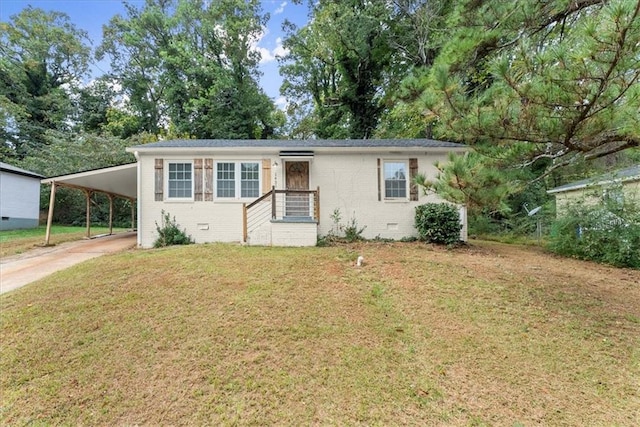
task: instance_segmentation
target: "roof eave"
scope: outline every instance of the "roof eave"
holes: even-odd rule
[[[579,190],[587,188],[596,187],[600,187],[613,184],[631,182],[636,181],[640,181],[640,176],[633,176],[629,177],[621,178],[617,179],[605,180],[588,183],[586,183],[568,187],[560,187],[548,190],[547,189],[547,194],[554,194],[566,192]]]
[[[39,179],[45,178],[43,177],[45,176],[34,173],[26,171],[9,169],[8,168],[0,167],[0,172],[10,173],[10,174],[22,176],[30,178]]]
[[[292,147],[274,146],[246,147],[151,147],[137,146],[127,148],[125,151],[136,154],[186,154],[231,153],[253,153],[258,152],[262,153],[277,154],[283,150],[290,150]],[[377,152],[397,152],[401,153],[424,152],[457,152],[462,153],[470,150],[470,147],[464,146],[449,147],[445,146],[436,146],[432,147],[424,146],[408,146],[404,147],[392,146],[358,147],[337,147],[305,146],[303,150],[312,151],[318,153],[335,153],[346,152],[350,153]]]

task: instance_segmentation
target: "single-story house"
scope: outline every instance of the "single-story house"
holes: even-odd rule
[[[40,197],[40,181],[44,176],[1,162],[0,163],[0,230],[4,230],[34,228],[39,225]]]
[[[318,237],[334,232],[337,225],[356,224],[363,229],[362,237],[398,239],[418,235],[414,226],[414,207],[429,202],[442,202],[437,195],[425,195],[412,181],[412,177],[419,172],[434,179],[438,172],[434,164],[438,161],[446,161],[449,152],[463,153],[468,148],[463,144],[425,139],[405,140],[171,140],[129,147],[127,151],[134,153],[138,164],[138,245],[144,248],[152,247],[157,237],[157,224],[161,224],[162,212],[168,213],[197,242],[245,242],[249,244],[284,246],[315,246]],[[463,225],[461,238],[466,240],[466,211],[460,206]],[[338,215],[342,220],[336,225]]]
[[[606,198],[613,198],[618,201],[627,200],[635,200],[640,204],[640,164],[623,169],[556,187],[547,191],[548,194],[553,194],[556,199],[556,211],[558,215],[563,215],[569,206],[579,201],[583,201],[587,203],[597,203]]]

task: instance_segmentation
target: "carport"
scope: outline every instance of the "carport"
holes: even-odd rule
[[[122,198],[131,201],[131,221],[132,229],[135,229],[135,202],[137,198],[137,163],[132,163],[119,166],[99,169],[43,179],[40,183],[51,185],[50,199],[45,240],[45,245],[49,244],[55,202],[56,188],[61,187],[74,188],[83,191],[86,197],[86,237],[90,239],[91,195],[97,192],[103,193],[109,198],[109,234],[112,234],[113,222],[113,198]]]

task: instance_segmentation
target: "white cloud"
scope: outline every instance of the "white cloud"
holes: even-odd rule
[[[281,110],[285,110],[287,107],[289,103],[287,99],[283,96],[280,96],[274,100],[274,104]]]
[[[286,56],[290,51],[282,46],[282,38],[278,37],[276,40],[276,47],[270,50],[264,47],[258,45],[263,38],[266,33],[265,33],[257,40],[256,40],[252,47],[252,49],[259,52],[261,56],[260,64],[265,64],[276,60],[280,57]]]
[[[285,1],[283,2],[282,2],[278,8],[274,11],[274,15],[282,14],[284,12],[284,8],[286,7],[288,3]]]
[[[264,64],[276,60],[276,58],[272,53],[272,52],[267,49],[263,47],[256,46],[253,48],[261,54],[260,64]]]
[[[261,58],[260,60],[260,64],[268,63],[276,59],[269,50],[259,45],[265,37],[269,32],[269,28],[263,27],[261,32],[257,34],[253,35],[249,41],[251,50],[259,53]]]
[[[276,47],[273,51],[273,55],[277,58],[280,57],[284,57],[289,54],[289,49],[285,48],[282,43],[282,38],[278,37],[276,41]]]

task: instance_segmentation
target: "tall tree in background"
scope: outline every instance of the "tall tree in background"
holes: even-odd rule
[[[168,2],[158,2],[158,5],[147,3],[145,10],[141,11],[129,4],[125,4],[128,14],[128,19],[119,15],[112,18],[108,25],[103,27],[103,40],[96,52],[96,56],[100,61],[105,56],[110,56],[111,72],[114,78],[119,82],[128,98],[132,108],[138,114],[141,130],[155,134],[159,133],[161,117],[166,114],[166,106],[163,99],[165,87],[164,82],[160,80],[162,72],[160,52],[157,43],[164,39],[168,39],[170,35],[165,27],[165,13],[169,13]]]
[[[78,128],[84,131],[99,134],[103,132],[109,121],[109,111],[113,108],[118,101],[118,95],[116,90],[108,78],[101,77],[78,89],[78,94],[74,101],[75,121]]]
[[[31,149],[37,150],[48,143],[45,137],[46,130],[61,130],[67,127],[71,111],[70,94],[86,73],[90,56],[90,48],[85,44],[88,40],[86,33],[71,24],[67,15],[57,12],[46,12],[40,9],[29,7],[11,18],[11,23],[0,23],[0,134],[3,156],[23,159]]]
[[[390,6],[382,1],[366,2],[359,0],[323,0],[311,5],[313,18],[305,27],[296,28],[290,24],[284,45],[290,52],[288,56],[282,59],[281,73],[285,78],[281,92],[291,100],[301,119],[312,118],[315,135],[322,138],[367,138],[372,136],[378,124],[378,120],[383,107],[381,101],[384,94],[383,86],[388,74],[391,57],[389,34]]]
[[[455,31],[440,53],[428,78],[424,79],[424,92],[419,101],[441,136],[469,143],[495,160],[499,166],[543,163],[542,175],[558,168],[584,160],[594,159],[640,145],[640,0],[513,1],[495,0],[480,2],[470,0],[460,3],[449,16],[448,23]]]
[[[260,1],[227,0],[212,2],[201,0],[148,0],[141,9],[127,4],[127,17],[116,16],[104,30],[104,40],[98,51],[98,57],[109,56],[114,76],[121,84],[133,110],[139,117],[144,131],[157,133],[169,124],[175,132],[199,138],[265,138],[273,133],[273,115],[275,107],[257,83],[259,54],[253,47],[261,35],[267,17],[260,15]]]
[[[393,59],[389,72],[391,76],[388,80],[384,102],[385,108],[375,135],[382,138],[407,138],[434,137],[432,123],[425,121],[424,108],[417,100],[421,98],[425,90],[426,83],[425,79],[451,33],[447,20],[457,2],[450,0],[392,0],[391,17],[390,22],[390,41],[393,55]]]

